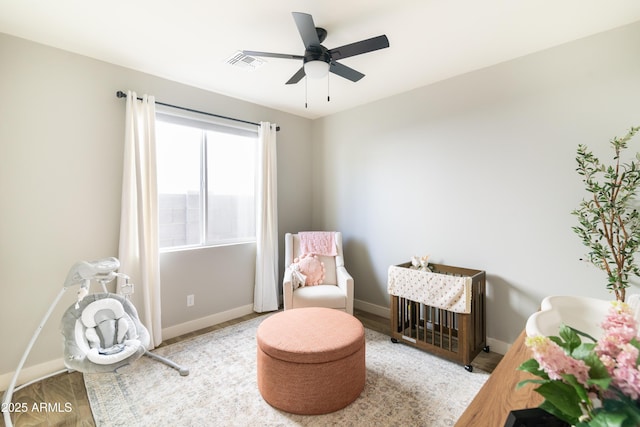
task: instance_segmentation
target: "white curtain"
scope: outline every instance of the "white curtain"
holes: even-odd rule
[[[278,238],[277,213],[276,125],[265,122],[261,122],[258,136],[259,142],[257,166],[256,209],[256,271],[254,297],[254,311],[259,312],[274,311],[278,309]]]
[[[151,338],[150,350],[162,342],[161,328],[160,281],[159,264],[157,183],[155,132],[155,101],[153,96],[144,95],[139,101],[135,92],[128,91],[126,105],[125,138],[119,252],[120,267],[119,271],[130,276],[131,282],[135,284],[135,291],[132,298],[142,322],[148,330]]]

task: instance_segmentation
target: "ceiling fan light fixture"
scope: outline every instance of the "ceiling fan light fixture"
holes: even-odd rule
[[[329,69],[329,63],[322,60],[312,60],[304,63],[304,67],[305,75],[313,79],[319,79],[324,77],[328,75]]]
[[[320,27],[316,27],[313,18],[310,14],[298,12],[292,12],[297,29],[305,47],[304,55],[284,54],[278,53],[242,50],[243,55],[300,60],[303,60],[303,67],[299,68],[285,84],[295,84],[302,80],[305,76],[314,79],[326,78],[330,72],[353,82],[357,82],[366,75],[336,61],[389,47],[389,41],[386,35],[382,35],[341,46],[329,50],[321,44],[327,36],[327,31]]]

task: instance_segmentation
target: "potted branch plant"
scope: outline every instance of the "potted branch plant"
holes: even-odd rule
[[[628,143],[638,131],[640,127],[632,127],[623,138],[614,137],[610,142],[614,151],[613,164],[605,165],[584,145],[578,145],[576,161],[578,165],[576,170],[582,177],[586,191],[592,196],[583,200],[572,214],[578,216],[579,226],[572,227],[589,250],[586,260],[606,272],[608,278],[607,289],[615,294],[616,300],[625,301],[630,275],[640,276],[640,270],[634,257],[640,246],[640,214],[633,205],[640,185],[640,152],[632,160],[623,163],[621,156]]]

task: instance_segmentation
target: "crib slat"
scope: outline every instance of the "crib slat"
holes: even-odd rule
[[[454,316],[452,312],[447,311],[448,321],[448,329],[449,343],[448,347],[449,351],[453,351],[453,316]]]

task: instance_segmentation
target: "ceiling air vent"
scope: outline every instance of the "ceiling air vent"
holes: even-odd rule
[[[241,68],[249,70],[254,70],[258,68],[266,62],[256,57],[246,55],[240,51],[238,51],[224,62],[228,64]]]

